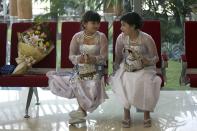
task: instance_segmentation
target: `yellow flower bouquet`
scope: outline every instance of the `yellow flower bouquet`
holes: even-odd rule
[[[53,50],[54,46],[54,45],[50,39],[50,36],[49,25],[45,23],[39,23],[41,24],[36,24],[34,25],[26,31],[21,33],[18,33],[18,41],[19,39],[18,46],[18,57],[16,58],[17,66],[13,72],[12,74],[25,74],[32,66],[33,65],[37,63],[43,59]]]

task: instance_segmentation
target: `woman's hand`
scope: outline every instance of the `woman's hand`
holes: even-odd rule
[[[85,56],[84,54],[85,63],[88,64],[92,64],[96,62],[96,58],[97,57],[86,54]]]
[[[81,64],[84,64],[85,62],[85,55],[83,54],[82,53],[79,59],[79,63]]]
[[[147,58],[143,57],[142,60],[143,65],[149,65],[150,62],[149,61]]]

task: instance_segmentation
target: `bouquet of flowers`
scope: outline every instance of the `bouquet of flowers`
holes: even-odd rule
[[[12,74],[22,74],[26,73],[28,69],[32,67],[32,65],[37,63],[47,56],[52,50],[54,47],[54,45],[50,39],[50,34],[49,25],[45,23],[39,23],[41,24],[36,24],[34,25],[26,31],[21,33],[18,33],[18,41],[19,39],[18,48],[18,57],[16,58],[17,66],[13,72]]]

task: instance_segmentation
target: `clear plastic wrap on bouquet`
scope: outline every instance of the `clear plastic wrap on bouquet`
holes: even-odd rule
[[[16,58],[17,66],[13,72],[12,74],[25,74],[27,71],[29,69],[35,64],[42,60],[43,59],[53,50],[54,46],[51,40],[50,39],[49,32],[49,28],[48,24],[45,23],[45,26],[42,22],[42,24],[38,24],[33,26],[33,27],[22,33],[18,33],[18,37],[19,41],[18,46],[18,57]]]

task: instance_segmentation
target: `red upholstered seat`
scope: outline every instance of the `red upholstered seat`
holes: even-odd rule
[[[7,24],[5,23],[0,23],[0,67],[4,65],[6,62],[6,50],[7,36]]]
[[[160,69],[162,64],[161,53],[161,41],[160,26],[160,21],[155,20],[153,21],[144,21],[144,22],[143,26],[141,30],[149,34],[150,35],[151,35],[155,42],[157,49],[157,50],[159,57],[159,61],[156,66]],[[121,33],[120,26],[121,28],[121,24],[120,21],[114,21],[113,24],[113,59],[115,59],[115,48],[116,40],[120,33]],[[161,74],[158,76],[161,76],[163,83],[162,81],[162,86],[164,85],[163,76]]]
[[[5,75],[0,77],[0,84],[1,82],[0,86],[9,87],[7,86],[12,87],[47,87],[48,85],[48,79],[45,74],[40,74],[38,75],[25,75],[17,76]]]
[[[69,49],[70,43],[74,34],[80,31],[81,29],[80,22],[64,22],[62,23],[61,36],[61,68],[72,68],[73,66],[73,65],[70,61],[68,57],[69,57]]]
[[[142,31],[146,32],[147,33],[152,36],[152,37],[154,40],[156,45],[159,58],[159,62],[157,64],[157,68],[161,68],[161,62],[162,64],[161,55],[161,41],[160,26],[160,21],[144,21],[143,28],[142,26]]]
[[[108,38],[108,25],[109,23],[105,21],[102,21],[100,24],[100,26],[99,31],[104,33],[107,38]]]
[[[188,74],[187,77],[189,78],[190,86],[191,87],[197,87],[197,74]]]
[[[197,33],[197,21],[186,21],[185,24],[185,55],[186,59],[185,57],[187,64],[187,69],[197,69],[197,59],[196,61],[197,55],[197,39],[196,41]],[[188,78],[189,78],[190,86],[193,87],[197,87],[197,74],[195,74],[191,72],[193,74],[187,74]]]
[[[197,68],[197,60],[196,62],[197,54],[197,39],[196,41],[197,35],[197,21],[188,21],[186,22],[185,23],[185,50],[187,61],[187,68]]]
[[[48,86],[48,79],[45,74],[39,74],[33,75],[19,75],[15,76],[11,75],[4,75],[0,76],[0,86],[13,87],[34,87],[36,88],[29,88],[29,92],[28,94],[25,112],[25,118],[29,118],[28,111],[31,101],[33,93],[36,95],[37,100],[37,104],[39,104],[39,99],[37,89],[36,87],[46,87]],[[55,22],[49,22],[50,31],[51,35],[51,39],[54,43],[55,47],[53,51],[45,58],[40,62],[33,66],[35,68],[55,68],[56,66],[56,39],[57,23]],[[26,30],[31,26],[32,26],[32,23],[28,22],[29,23],[14,23],[12,26],[11,45],[11,59],[10,63],[14,65],[17,65],[15,61],[15,59],[18,55],[18,51],[17,46],[18,48],[18,43],[17,32],[22,32]],[[5,38],[6,40],[6,35]]]
[[[1,76],[0,79],[0,86],[17,87],[15,86],[30,87],[47,87],[48,85],[48,79],[45,74],[38,74],[36,75],[27,75],[9,76]],[[30,23],[14,23],[12,26],[11,46],[11,64],[16,65],[15,59],[18,55],[18,51],[17,49],[18,43],[17,32],[22,32],[28,29],[28,28],[33,24],[29,22]],[[56,47],[49,55],[40,62],[34,66],[32,67],[39,68],[55,68],[56,66]],[[57,23],[55,22],[49,22],[50,29],[51,33],[51,37],[54,42],[55,48],[56,46],[56,33]]]
[[[31,24],[33,23],[28,22],[30,23],[14,23],[12,26],[11,44],[11,64],[16,65],[17,65],[15,59],[18,55],[18,49],[17,51],[18,41],[17,32],[22,32],[26,30],[33,25]],[[43,68],[55,68],[56,66],[56,49],[54,49],[49,55],[44,58],[45,59],[35,65],[32,67]],[[49,22],[50,29],[49,29],[51,33],[51,39],[54,43],[55,47],[56,45],[56,37],[57,23],[55,22]]]

